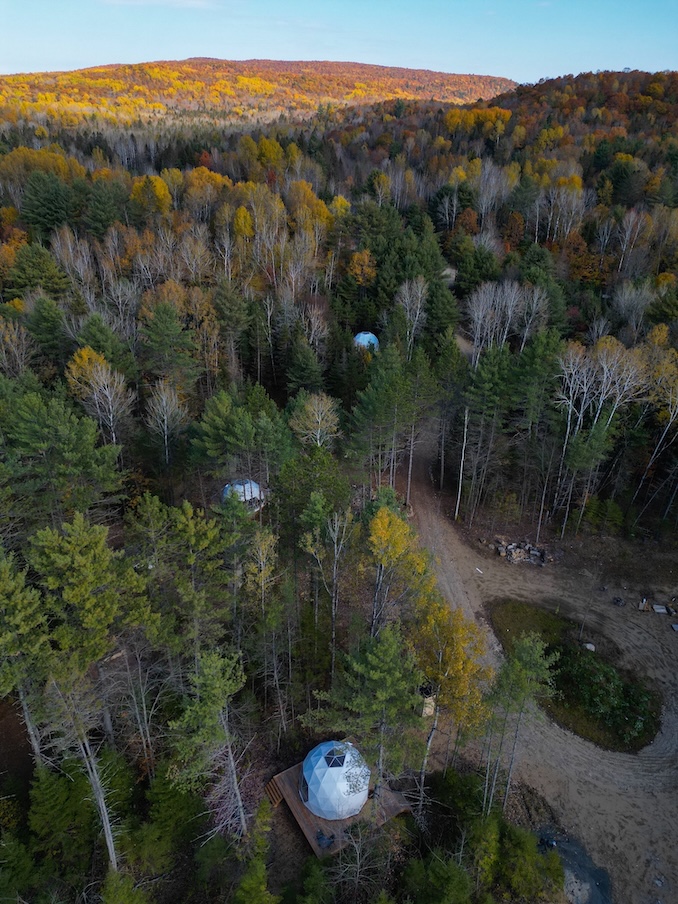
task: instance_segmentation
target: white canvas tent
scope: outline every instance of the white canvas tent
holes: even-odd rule
[[[359,751],[349,742],[331,740],[320,744],[310,751],[303,762],[299,783],[299,794],[306,807],[318,817],[329,820],[342,819],[357,815],[367,801],[370,775],[370,771]]]
[[[225,485],[222,492],[222,501],[224,501],[230,496],[235,496],[251,510],[255,512],[263,507],[265,500],[265,494],[259,484],[252,480],[246,479],[244,480],[238,480]]]

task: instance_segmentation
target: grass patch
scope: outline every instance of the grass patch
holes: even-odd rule
[[[496,634],[509,654],[521,634],[536,632],[551,649],[559,653],[555,679],[556,695],[542,706],[556,722],[578,735],[606,749],[624,752],[636,752],[649,743],[656,735],[660,725],[661,696],[648,688],[638,676],[618,669],[610,657],[583,649],[578,641],[578,624],[559,615],[524,603],[508,601],[493,606],[490,616]]]

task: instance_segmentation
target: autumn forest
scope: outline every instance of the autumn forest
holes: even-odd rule
[[[535,540],[605,535],[674,542],[678,507],[678,73],[600,72],[517,86],[507,80],[341,64],[194,61],[0,78],[0,691],[25,725],[27,771],[0,775],[0,897],[10,901],[150,904],[173,901],[419,904],[554,900],[563,884],[559,860],[501,813],[511,786],[489,741],[483,774],[456,773],[467,737],[480,736],[550,688],[548,649],[528,636],[496,674],[489,671],[480,630],[443,599],[408,514],[417,456],[425,455],[459,525],[517,525]],[[389,781],[406,792],[413,812],[380,828],[365,823],[340,858],[304,861],[284,888],[267,870],[274,835],[264,786],[274,773],[301,760],[314,742],[333,736],[355,738],[380,783]],[[255,512],[223,487],[238,480],[258,483],[266,503]],[[445,777],[429,765],[444,729],[450,737]],[[360,330],[376,335],[379,349],[354,343]],[[435,701],[430,718],[422,719],[422,691]]]

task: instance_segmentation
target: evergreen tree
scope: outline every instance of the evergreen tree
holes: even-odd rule
[[[311,711],[305,715],[305,722],[312,724],[317,721],[335,731],[342,730],[356,737],[360,750],[374,769],[375,787],[375,805],[379,807],[379,791],[390,774],[398,773],[406,756],[408,730],[420,720],[415,708],[421,699],[418,693],[421,677],[413,659],[405,647],[399,625],[395,623],[386,626],[377,636],[369,638],[355,655],[347,657],[343,674],[331,694],[318,695],[330,704],[330,709],[323,711],[316,717]]]
[[[70,522],[64,523],[60,529],[44,528],[32,537],[28,556],[30,564],[45,592],[45,608],[49,615],[51,643],[58,660],[54,665],[56,673],[62,665],[70,675],[71,671],[84,675],[92,664],[102,659],[113,648],[114,638],[125,625],[143,625],[152,632],[155,620],[148,610],[144,594],[143,581],[119,553],[115,553],[108,545],[108,529],[99,525],[90,525],[79,511]]]
[[[40,296],[35,300],[32,308],[26,318],[26,328],[36,341],[43,355],[54,365],[61,366],[64,362],[66,357],[65,350],[66,341],[65,324],[65,317],[63,311],[52,298]]]
[[[85,227],[95,238],[102,240],[108,228],[116,222],[123,220],[125,203],[127,199],[127,192],[120,182],[98,179],[92,182],[87,198],[86,206],[81,216],[81,220]]]
[[[352,441],[353,448],[365,458],[372,483],[380,484],[383,476],[387,471],[389,486],[394,487],[398,457],[404,446],[404,435],[411,422],[411,403],[407,389],[408,385],[401,356],[395,347],[389,346],[380,352],[372,371],[370,381],[366,389],[358,394],[358,401],[352,414],[354,427]]]
[[[114,332],[105,322],[101,314],[95,313],[88,317],[77,336],[77,340],[80,347],[89,347],[103,356],[108,364],[115,370],[123,374],[129,379],[133,379],[137,376],[138,368],[133,356]]]
[[[29,177],[26,183],[21,209],[22,218],[33,230],[37,238],[44,241],[48,238],[54,230],[69,220],[75,200],[72,190],[54,174],[36,170]]]
[[[323,380],[322,369],[315,352],[303,335],[299,335],[294,339],[290,353],[290,358],[287,370],[287,389],[289,396],[293,396],[302,389],[312,393],[320,392],[323,387]]]
[[[22,244],[17,251],[14,262],[7,274],[5,296],[9,300],[22,297],[29,290],[42,289],[50,298],[60,299],[68,292],[70,285],[68,277],[58,265],[48,250],[39,244]]]
[[[36,764],[41,763],[43,753],[31,691],[39,679],[49,653],[49,636],[43,601],[38,589],[26,585],[26,572],[18,569],[12,555],[0,558],[0,698],[16,692],[20,702],[23,718],[31,745],[34,760]]]
[[[180,387],[185,394],[191,391],[199,375],[200,368],[197,359],[197,348],[193,331],[185,329],[174,306],[170,303],[162,302],[154,307],[142,324],[140,334],[143,345],[141,354],[144,370],[158,378],[170,381],[175,387]]]
[[[176,731],[174,744],[178,768],[174,782],[183,790],[202,790],[207,785],[211,787],[211,809],[217,831],[226,831],[241,837],[247,832],[247,816],[240,791],[240,778],[231,719],[231,701],[245,683],[240,654],[215,650],[202,652],[197,663],[198,670],[191,678],[192,693],[186,702],[182,715],[170,725]]]
[[[115,500],[114,494],[120,489],[121,478],[116,469],[119,448],[115,446],[99,446],[97,424],[89,418],[77,416],[69,406],[59,399],[28,392],[21,397],[11,412],[0,412],[0,423],[5,436],[6,473],[0,476],[12,495],[14,515],[24,533],[46,523],[59,524],[75,510],[85,512]]]

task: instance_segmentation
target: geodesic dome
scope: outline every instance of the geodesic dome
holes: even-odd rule
[[[370,771],[359,751],[349,742],[332,740],[321,743],[308,753],[303,763],[299,786],[300,796],[306,807],[317,816],[329,820],[348,818],[358,814],[367,800],[368,794]]]
[[[259,484],[252,480],[246,479],[244,480],[238,480],[225,485],[222,492],[222,501],[224,501],[230,496],[234,495],[249,508],[256,511],[263,506],[265,500],[264,493]]]
[[[376,336],[372,332],[366,331],[358,333],[354,338],[354,344],[359,348],[373,352],[378,351],[379,347],[379,342]]]

